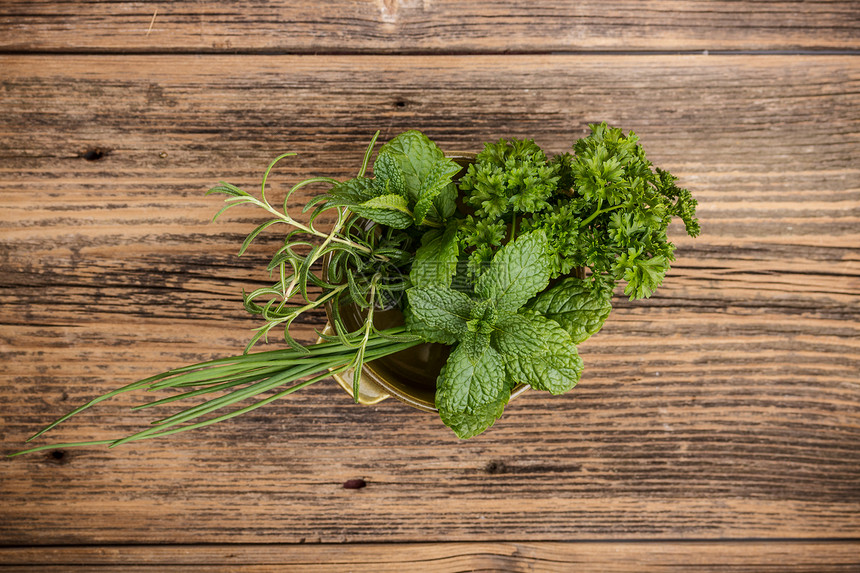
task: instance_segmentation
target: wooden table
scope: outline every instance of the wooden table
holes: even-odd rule
[[[331,379],[236,420],[201,430],[121,447],[54,450],[0,461],[0,562],[6,571],[431,571],[860,570],[860,4],[856,2],[479,1],[185,2],[7,2],[0,5],[0,435],[4,453],[16,452],[31,433],[84,400],[163,369],[240,352],[258,322],[242,310],[240,293],[269,282],[263,268],[279,238],[271,235],[240,259],[235,256],[242,237],[262,220],[260,211],[238,209],[212,225],[220,200],[203,193],[221,178],[252,190],[269,160],[285,150],[300,153],[276,170],[273,193],[308,175],[351,176],[376,128],[384,141],[408,127],[421,129],[448,151],[472,150],[501,137],[532,137],[549,152],[562,152],[602,119],[637,133],[655,163],[676,173],[699,199],[703,234],[694,241],[673,227],[678,256],[665,286],[650,300],[630,303],[621,297],[603,332],[581,346],[587,370],[575,391],[554,399],[532,392],[514,401],[492,431],[462,443],[435,418],[390,400],[373,407],[356,407]],[[56,441],[110,438],[138,429],[152,418],[127,409],[140,395],[105,403],[53,432]],[[322,318],[299,326],[300,339],[310,343]],[[362,490],[342,487],[352,478],[366,481]]]

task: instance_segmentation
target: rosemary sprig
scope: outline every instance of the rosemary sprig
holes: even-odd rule
[[[263,176],[259,199],[231,184],[223,182],[209,190],[207,194],[225,194],[227,205],[216,213],[214,220],[231,207],[244,204],[256,205],[275,217],[251,230],[240,248],[239,256],[243,255],[251,244],[262,232],[276,224],[287,224],[291,229],[267,266],[268,272],[279,275],[274,284],[243,294],[243,302],[247,311],[263,318],[266,322],[256,329],[245,349],[246,354],[260,341],[268,341],[268,333],[276,328],[283,329],[285,342],[298,353],[308,351],[290,335],[290,326],[303,313],[321,308],[328,303],[335,308],[345,304],[357,304],[360,308],[387,307],[401,296],[408,284],[405,280],[396,280],[401,274],[398,267],[408,263],[411,257],[404,243],[405,237],[352,216],[346,207],[332,204],[325,194],[317,195],[306,204],[301,212],[310,214],[307,223],[300,222],[290,215],[287,205],[294,192],[311,183],[339,184],[337,180],[326,177],[315,177],[299,182],[290,189],[284,200],[282,212],[273,207],[266,197],[266,188],[269,175],[278,162],[295,154],[287,153],[279,156],[270,163]],[[360,348],[372,329],[372,324],[353,332],[337,317],[332,325],[342,343]],[[379,132],[375,133],[365,152],[358,176],[362,177],[366,172]],[[323,218],[335,220],[327,230],[320,229],[316,223]],[[329,271],[322,276],[316,272],[328,261]],[[362,362],[360,350],[355,367],[360,371]],[[329,212],[333,217],[322,217]]]

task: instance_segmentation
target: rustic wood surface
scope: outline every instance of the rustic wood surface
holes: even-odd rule
[[[330,379],[231,422],[165,439],[105,448],[64,449],[0,460],[0,564],[5,570],[76,571],[122,566],[123,570],[534,571],[594,570],[847,571],[860,569],[860,64],[856,2],[693,3],[648,2],[647,26],[620,7],[602,19],[596,3],[583,2],[575,12],[561,3],[464,3],[468,9],[440,2],[342,3],[338,20],[301,1],[273,7],[254,2],[242,13],[232,3],[4,3],[0,11],[0,102],[0,451],[11,454],[34,431],[86,399],[160,370],[240,351],[257,322],[242,311],[240,293],[268,282],[263,267],[279,237],[269,236],[240,259],[235,256],[242,239],[263,217],[250,207],[210,221],[221,202],[202,193],[221,178],[253,190],[268,160],[285,150],[301,153],[280,165],[273,178],[273,197],[300,178],[324,174],[344,179],[357,170],[364,146],[377,128],[383,141],[408,128],[421,128],[449,152],[473,150],[502,136],[530,136],[551,153],[563,151],[594,122],[603,120],[636,131],[654,162],[676,173],[699,199],[703,234],[693,241],[672,228],[679,250],[666,284],[650,301],[620,299],[604,330],[580,348],[587,367],[580,386],[564,397],[524,394],[489,433],[461,443],[437,419],[391,401],[359,408]],[[117,437],[147,424],[152,415],[127,409],[147,397],[127,396],[106,403],[57,429],[37,443]],[[840,49],[841,54],[549,54],[552,50],[800,50]],[[312,341],[322,315],[298,325],[301,340]],[[361,478],[367,487],[344,490],[344,481]]]
[[[740,0],[673,1],[651,0],[536,0],[528,1],[484,0],[472,3],[453,0],[295,0],[224,2],[209,0],[88,2],[5,0],[0,8],[0,28],[10,27],[10,33],[0,34],[0,47],[11,50],[159,52],[168,51],[214,52],[283,51],[310,53],[326,52],[487,52],[681,50],[860,50],[860,8],[855,0],[782,1]]]
[[[445,543],[291,545],[265,544],[217,546],[195,545],[0,548],[0,559],[7,564],[3,571],[25,571],[29,563],[40,562],[44,572],[76,571],[67,564],[72,561],[80,568],[88,567],[121,566],[123,572],[148,572],[167,568],[179,572],[223,572],[258,573],[277,571],[310,572],[400,573],[413,570],[452,573],[466,571],[507,571],[527,573],[552,573],[563,571],[606,573],[633,571],[677,572],[683,570],[731,572],[754,571],[856,571],[860,565],[856,545],[845,542],[797,541],[793,546],[765,541],[723,542],[670,541],[658,543],[626,542],[594,543],[525,542],[515,543]]]

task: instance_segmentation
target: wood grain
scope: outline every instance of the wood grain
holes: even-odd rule
[[[676,173],[701,201],[702,237],[682,240],[666,286],[648,302],[619,301],[604,331],[581,347],[587,370],[579,387],[563,398],[526,393],[487,434],[462,444],[437,420],[392,402],[358,408],[329,380],[255,413],[205,430],[114,450],[83,449],[0,460],[0,545],[481,541],[860,537],[860,322],[860,195],[857,151],[860,140],[860,68],[855,57],[707,56],[28,56],[0,57],[0,436],[4,453],[16,450],[28,434],[79,402],[155,371],[241,350],[255,322],[240,310],[239,292],[267,282],[262,266],[279,240],[271,236],[240,260],[234,252],[262,215],[249,209],[210,225],[219,200],[201,194],[221,177],[253,189],[265,164],[281,150],[302,153],[277,171],[273,197],[299,178],[319,174],[347,177],[357,169],[365,143],[378,127],[384,140],[409,127],[422,128],[447,151],[472,150],[501,136],[532,136],[550,152],[563,151],[595,121],[606,120],[637,132],[654,162]],[[150,416],[126,412],[133,399],[120,398],[57,430],[57,440],[112,437],[146,424]],[[300,338],[310,341],[319,320],[299,325]],[[829,563],[850,568],[841,544]],[[363,478],[368,487],[349,491],[343,482]],[[490,550],[489,561],[512,550],[505,544]],[[744,545],[727,548],[743,565]],[[441,545],[437,559],[460,559]],[[826,554],[818,545],[807,556]]]
[[[587,543],[483,543],[288,545],[167,546],[147,547],[131,546],[93,547],[45,547],[0,549],[0,561],[6,571],[24,571],[36,565],[44,572],[85,571],[107,566],[122,567],[123,572],[151,571],[160,567],[183,573],[195,571],[257,573],[274,571],[307,572],[399,573],[410,570],[450,573],[469,571],[498,571],[530,573],[555,573],[561,571],[612,573],[631,571],[673,572],[683,568],[706,572],[778,571],[782,573],[856,571],[860,565],[858,542],[801,541],[790,544],[759,541],[741,542],[676,542],[658,543]]]
[[[402,53],[603,51],[754,50],[860,50],[860,9],[855,1],[710,1],[604,0],[561,1],[557,0],[460,2],[453,0],[338,0],[322,2],[307,0],[256,1],[235,3],[209,1],[137,2],[86,2],[6,0],[0,8],[0,49],[28,51],[95,52],[269,52],[314,53],[325,52]]]

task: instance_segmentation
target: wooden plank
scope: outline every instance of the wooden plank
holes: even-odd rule
[[[84,449],[2,460],[0,539],[6,545],[158,543],[505,541],[644,538],[857,537],[860,533],[860,403],[857,389],[860,285],[858,164],[860,69],[852,57],[618,57],[602,56],[440,57],[70,57],[1,57],[0,110],[0,438],[4,452],[15,451],[30,432],[87,398],[162,369],[239,351],[255,322],[240,311],[238,292],[267,282],[262,267],[278,240],[274,236],[237,261],[238,242],[262,217],[251,209],[208,223],[220,202],[201,193],[221,177],[252,189],[269,159],[283,150],[303,152],[273,177],[272,200],[296,179],[323,173],[343,178],[357,170],[366,140],[378,126],[384,140],[411,126],[423,129],[447,150],[472,150],[501,136],[532,136],[551,153],[565,150],[590,121],[606,120],[638,132],[655,163],[676,172],[701,200],[702,237],[682,241],[667,286],[648,302],[620,301],[604,331],[581,347],[587,370],[579,387],[564,398],[526,393],[487,434],[461,444],[438,420],[391,402],[358,408],[329,380],[259,412],[205,430],[114,450]],[[151,417],[123,409],[141,399],[121,398],[56,431],[57,440],[112,437],[142,426]],[[300,338],[310,342],[323,317],[299,327]],[[347,491],[341,484],[352,478],[366,479],[367,488]]]
[[[459,2],[454,0],[338,0],[323,2],[287,0],[228,3],[211,1],[141,2],[37,2],[11,0],[0,6],[0,49],[29,51],[214,52],[230,53],[246,51],[403,53],[600,51],[683,50],[855,50],[860,48],[860,11],[852,0],[815,1],[658,1],[654,0],[506,1]]]
[[[774,543],[769,541],[723,542],[494,543],[283,545],[279,544],[208,546],[133,546],[0,548],[0,561],[6,571],[22,571],[37,565],[40,571],[86,571],[95,567],[120,566],[126,571],[151,571],[164,566],[181,573],[233,571],[252,573],[275,571],[338,573],[343,571],[381,573],[415,570],[440,572],[491,571],[550,573],[569,570],[606,573],[633,571],[671,572],[686,567],[705,572],[776,571],[787,573],[813,571],[820,573],[857,570],[860,565],[860,544],[855,541],[830,542],[812,541]]]

